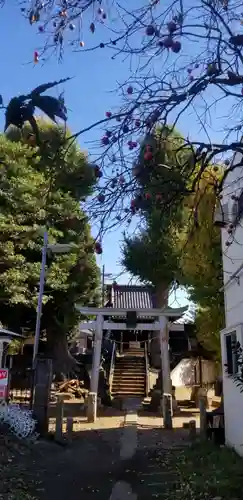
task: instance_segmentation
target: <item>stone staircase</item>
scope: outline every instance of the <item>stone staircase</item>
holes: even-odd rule
[[[112,390],[111,392],[113,397],[124,397],[124,398],[132,396],[135,397],[144,397],[146,388],[146,381],[145,358],[143,349],[129,349],[129,351],[125,352],[123,356],[121,356],[116,359],[113,378],[112,383]]]

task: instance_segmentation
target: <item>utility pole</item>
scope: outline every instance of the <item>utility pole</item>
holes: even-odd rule
[[[103,265],[102,268],[102,305],[104,308],[105,296],[105,265]]]
[[[105,265],[103,265],[102,268],[102,305],[104,308],[105,298],[105,278],[111,279],[112,277],[112,273],[105,273]]]

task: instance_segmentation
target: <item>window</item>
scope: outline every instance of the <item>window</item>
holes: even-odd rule
[[[243,215],[243,191],[242,191],[239,197],[238,201],[237,205],[238,203],[237,212],[238,212],[237,215],[237,221],[240,221]]]
[[[220,227],[225,227],[230,221],[230,217],[228,203],[223,204],[219,203],[218,203],[215,208],[214,219],[214,224]]]
[[[232,209],[233,220],[232,221],[235,225],[239,223],[243,216],[243,190],[234,203]]]
[[[236,350],[237,340],[236,331],[233,331],[225,336],[226,344],[226,363],[227,373],[230,375],[236,375],[238,372],[238,365],[237,354]]]

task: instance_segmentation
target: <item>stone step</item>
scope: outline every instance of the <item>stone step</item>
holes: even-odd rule
[[[136,348],[132,349],[133,348],[126,350],[123,351],[123,355],[127,356],[128,355],[139,355],[144,356],[144,349],[134,349]]]
[[[138,382],[145,382],[145,378],[144,376],[130,377],[126,377],[121,376],[117,377],[113,377],[113,383],[115,382],[119,382],[123,381],[123,383],[131,383],[135,385],[137,381]]]
[[[124,368],[116,367],[114,371],[114,372],[123,373],[141,373],[145,374],[146,372],[145,368],[142,367],[141,369],[129,367],[130,368]]]
[[[121,389],[117,390],[111,392],[112,396],[118,395],[119,394],[130,395],[139,396],[143,396],[144,398],[144,391],[140,390],[130,389]]]
[[[136,380],[144,380],[146,379],[145,374],[128,374],[130,373],[122,374],[117,373],[113,375],[113,381],[116,380],[124,380],[124,381],[128,380],[132,380],[134,384],[135,382],[136,384]]]
[[[140,389],[144,390],[145,389],[145,385],[142,381],[142,383],[134,385],[132,384],[116,383],[112,385],[112,390],[114,390],[118,388],[123,389]]]
[[[115,367],[123,368],[122,369],[130,368],[145,369],[145,364],[143,363],[139,364],[133,363],[127,364],[129,363],[123,364],[125,363],[119,363],[117,364],[116,362]]]
[[[115,385],[119,385],[119,386],[123,385],[124,387],[128,386],[130,387],[134,387],[134,388],[138,386],[145,386],[145,380],[143,379],[138,380],[137,382],[126,380],[118,379],[120,380],[117,380],[113,381],[112,386],[113,388]]]
[[[114,374],[113,378],[113,382],[115,380],[125,380],[123,381],[129,380],[133,381],[134,384],[137,380],[145,380],[145,374],[138,374],[134,375],[126,374]]]
[[[130,371],[124,371],[126,372],[115,370],[114,372],[114,376],[123,377],[134,377],[132,378],[139,377],[145,377],[145,371],[134,371],[136,372]]]
[[[144,358],[136,356],[126,356],[123,358],[117,358],[116,361],[118,363],[132,363],[130,362],[139,363],[144,363]]]
[[[117,362],[116,360],[116,366],[145,366],[145,364],[143,360],[138,362],[136,361],[124,360],[126,361],[119,361]]]
[[[115,368],[114,373],[124,373],[124,375],[127,373],[134,373],[134,374],[138,373],[138,374],[140,373],[145,375],[146,371],[144,368],[140,368],[142,369],[140,370],[137,368],[129,368],[123,369],[119,368]]]
[[[123,351],[124,356],[125,355],[129,355],[131,353],[139,354],[144,355],[144,349],[140,347],[137,348],[133,347],[135,348],[130,347],[132,348],[126,349]]]
[[[139,368],[141,369],[134,367],[135,368],[131,367],[127,368],[119,367],[115,367],[115,368],[114,372],[125,373],[129,372],[128,371],[132,373],[134,372],[137,373],[145,373],[146,371],[144,367]]]
[[[113,375],[113,377],[115,376],[120,377],[131,378],[136,379],[136,377],[141,377],[145,378],[146,377],[146,373],[143,371],[115,371]]]
[[[144,397],[144,391],[138,390],[139,391],[131,390],[118,390],[116,391],[112,391],[112,396],[140,396]]]
[[[116,366],[114,371],[125,372],[129,371],[130,372],[134,372],[134,371],[136,372],[145,373],[145,369],[144,366],[142,366],[139,368],[135,366],[134,367],[132,366],[126,367],[120,366]]]
[[[130,368],[130,367],[133,368],[143,369],[145,368],[145,364],[143,363],[139,364],[133,363],[127,364],[129,363],[117,363],[116,362],[115,367],[119,367],[123,369]]]
[[[136,360],[138,359],[132,360],[128,359],[124,359],[122,360],[116,361],[116,364],[124,365],[127,364],[125,365],[129,364],[127,365],[134,364],[139,366],[141,365],[145,365],[144,360]]]
[[[119,360],[125,360],[136,359],[134,360],[138,361],[144,360],[144,355],[136,354],[132,354],[132,353],[128,355],[124,355],[123,357],[119,358]]]

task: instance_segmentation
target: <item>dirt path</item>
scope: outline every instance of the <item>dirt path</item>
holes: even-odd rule
[[[99,500],[108,499],[116,479],[119,466],[119,446],[121,429],[114,429],[95,431],[82,431],[69,448],[55,451],[55,455],[47,450],[43,457],[43,463],[39,463],[40,467],[39,477],[42,483],[43,491],[38,493],[38,499],[53,500],[57,497],[60,500],[68,500],[71,495],[72,500],[80,500],[80,498],[87,500],[90,498]]]
[[[181,444],[181,434],[177,432],[167,433],[161,428],[156,428],[149,418],[147,426],[145,419],[138,418],[136,410],[128,407],[126,417],[102,419],[92,426],[84,424],[81,431],[75,433],[71,444],[66,447],[61,446],[51,441],[42,441],[28,448],[23,447],[16,450],[5,459],[5,480],[0,483],[0,500],[55,500],[71,500],[124,500],[128,497],[132,500],[144,500],[157,495],[157,491],[161,492],[161,482],[171,484],[174,480],[172,471],[166,469],[166,460],[162,460],[166,447]],[[15,496],[11,495],[14,487],[16,491],[16,481],[20,483]],[[29,496],[22,496],[23,490],[28,491]]]
[[[117,477],[120,464],[119,459],[120,442],[122,429],[118,420],[116,428],[107,429],[108,424],[99,429],[91,427],[75,433],[71,444],[65,447],[57,444],[52,441],[40,441],[31,446],[21,445],[13,438],[8,438],[8,445],[6,454],[6,438],[0,445],[0,466],[1,470],[0,493],[0,500],[20,500],[24,499],[53,500],[57,498],[61,500],[81,500],[89,500],[90,498],[100,500],[109,499],[112,489]],[[26,490],[30,496],[24,496]],[[2,481],[3,475],[4,470],[4,481]]]

